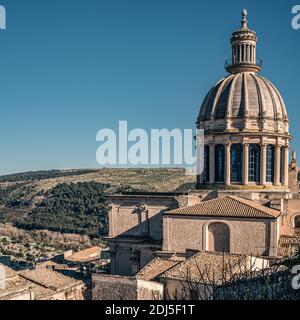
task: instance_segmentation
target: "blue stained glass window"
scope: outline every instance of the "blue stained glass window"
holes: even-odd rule
[[[280,183],[283,183],[284,169],[284,147],[281,147],[280,158],[281,156],[280,165],[281,163],[280,168]]]
[[[270,145],[268,145],[266,151],[266,181],[274,183],[274,157],[275,151],[274,146]]]
[[[255,144],[251,144],[249,147],[249,182],[261,183],[260,182],[260,160],[261,150],[259,145]]]
[[[233,144],[231,147],[231,182],[236,183],[241,183],[242,181],[242,177],[243,157],[243,148],[241,144]]]
[[[204,151],[205,151],[204,154],[204,161],[205,169],[204,167],[205,173],[205,182],[207,182],[208,183],[210,179],[209,177],[210,175],[210,147],[206,145]]]
[[[224,145],[217,145],[215,149],[215,178],[217,183],[224,183],[224,176],[225,158],[225,149]]]

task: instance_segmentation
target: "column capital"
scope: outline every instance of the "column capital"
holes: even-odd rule
[[[261,147],[267,147],[267,145],[270,145],[268,143],[264,142],[262,142],[261,145]]]

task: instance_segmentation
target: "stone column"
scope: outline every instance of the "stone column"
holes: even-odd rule
[[[205,152],[204,137],[200,134],[198,129],[197,128],[197,133],[195,138],[196,140],[196,148],[197,152],[196,156],[197,160],[197,184],[197,188],[201,186],[204,183],[205,179]]]
[[[281,147],[280,145],[276,145],[275,148],[275,158],[274,171],[275,169],[274,184],[275,186],[279,186],[280,185],[280,181],[281,165]]]
[[[247,143],[246,142],[243,146],[243,183],[244,185],[248,185],[249,179],[249,144]]]
[[[286,146],[284,149],[284,157],[283,178],[283,184],[284,186],[288,186],[289,178],[288,180],[289,168],[289,146]]]
[[[272,220],[269,224],[270,231],[269,250],[269,256],[274,257],[276,257],[278,254],[278,238],[279,240],[278,231],[279,230],[278,227],[279,219],[275,219],[277,220]]]
[[[210,173],[209,171],[210,184],[214,184],[215,182],[215,146],[214,144],[210,144],[209,146],[210,154],[209,161],[210,159]]]
[[[266,183],[266,150],[267,146],[266,144],[262,144],[261,147],[261,172],[260,183],[261,185],[265,185]]]
[[[251,62],[251,53],[250,55],[251,50],[251,46],[249,45],[247,45],[247,62]]]
[[[231,143],[226,143],[225,148],[225,183],[226,185],[230,185],[231,183],[231,151],[230,153],[231,147]]]

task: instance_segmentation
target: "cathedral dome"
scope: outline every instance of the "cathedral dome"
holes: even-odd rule
[[[279,190],[288,190],[289,146],[290,140],[288,116],[284,102],[279,92],[271,82],[259,74],[262,68],[262,61],[256,57],[256,50],[258,39],[255,31],[248,27],[247,11],[243,9],[241,27],[233,32],[231,39],[232,55],[231,59],[225,63],[225,68],[229,75],[217,82],[207,94],[201,107],[197,120],[197,145],[199,164],[199,171],[197,175],[197,187],[211,185],[234,188],[269,188]]]
[[[284,102],[280,94],[274,85],[267,79],[253,72],[240,72],[228,76],[220,80],[208,93],[201,107],[198,119],[201,128],[211,131],[232,130],[271,131],[285,134],[288,133],[288,118]]]

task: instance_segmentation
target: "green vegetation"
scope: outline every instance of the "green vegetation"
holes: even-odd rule
[[[31,230],[38,229],[47,229],[53,231],[58,231],[64,233],[73,233],[92,236],[91,237],[103,236],[107,234],[108,220],[108,208],[105,202],[104,194],[109,185],[92,182],[86,182],[75,184],[60,184],[45,194],[45,199],[38,204],[26,218],[15,221],[15,225],[20,228]]]
[[[48,171],[42,170],[40,171],[19,173],[7,175],[0,176],[0,182],[10,182],[27,181],[40,180],[56,178],[61,177],[66,177],[71,176],[82,175],[90,173],[97,172],[97,170],[85,169],[81,169],[83,170],[52,170]]]
[[[174,192],[178,192],[183,193],[187,192],[191,190],[195,190],[196,188],[196,183],[194,182],[190,182],[183,184],[179,186],[179,187],[174,190]]]
[[[31,172],[0,176],[0,223],[7,224],[26,230],[46,230],[98,237],[107,235],[108,224],[107,219],[107,210],[104,200],[104,195],[125,192],[174,192],[184,192],[195,187],[195,176],[187,175],[184,169],[168,168],[146,169],[141,168],[135,169],[112,169],[104,168],[97,170],[72,170],[64,171],[56,170]]]
[[[0,205],[9,205],[10,202],[14,200],[17,201],[17,198],[22,198],[24,196],[28,193],[28,187],[27,183],[15,183],[4,188],[0,188]],[[17,197],[16,199],[15,196],[17,192]]]

